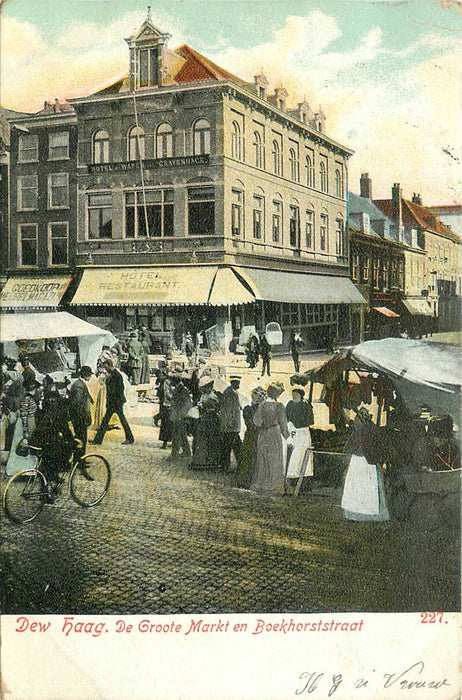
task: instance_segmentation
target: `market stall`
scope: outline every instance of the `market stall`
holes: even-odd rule
[[[294,375],[291,379],[292,384],[310,384],[309,395],[312,399],[314,383],[322,384],[320,401],[328,406],[330,427],[326,429],[311,428],[312,448],[315,458],[315,476],[326,478],[322,471],[341,470],[345,454],[345,446],[351,433],[351,419],[363,405],[373,414],[378,429],[376,449],[380,463],[385,465],[387,490],[390,508],[394,517],[415,519],[435,528],[443,520],[455,523],[460,494],[460,447],[459,440],[461,393],[461,362],[459,348],[427,341],[391,338],[383,340],[369,341],[338,354],[320,367],[301,375]]]
[[[104,345],[112,346],[116,341],[112,333],[93,325],[66,312],[58,312],[1,314],[0,322],[0,342],[3,346],[4,355],[17,358],[20,352],[21,344],[27,341],[50,341],[66,338],[77,338],[79,362],[80,366],[87,365],[95,369],[97,360]],[[36,352],[48,352],[53,351],[61,356],[64,366],[66,361],[62,355],[63,350],[58,344],[54,343],[55,347],[43,344]]]

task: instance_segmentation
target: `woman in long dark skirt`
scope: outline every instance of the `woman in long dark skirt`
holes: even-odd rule
[[[236,485],[242,488],[249,488],[251,477],[255,462],[258,430],[253,421],[254,416],[259,404],[266,400],[267,396],[266,391],[261,387],[256,387],[251,394],[251,404],[244,407],[243,412],[243,417],[246,428],[239,460],[235,476]]]
[[[159,439],[162,443],[163,450],[167,447],[167,443],[172,441],[172,427],[170,413],[172,392],[173,390],[168,376],[159,380],[159,388],[158,392],[160,405],[159,413],[160,423]]]
[[[217,397],[211,394],[203,400],[201,414],[197,422],[196,430],[194,440],[193,457],[190,465],[190,469],[199,469],[216,468],[220,465],[221,449],[221,444],[219,439],[220,433],[220,420],[218,415],[219,401]]]

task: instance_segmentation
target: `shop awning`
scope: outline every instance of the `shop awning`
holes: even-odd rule
[[[218,266],[180,266],[154,267],[130,267],[85,269],[77,290],[70,305],[127,306],[171,305],[195,305],[208,303],[211,286],[217,272]]]
[[[94,336],[103,336],[112,334],[66,312],[47,312],[45,313],[27,313],[1,314],[0,319],[0,342],[4,343],[19,340],[45,339],[69,337]]]
[[[0,308],[6,309],[21,308],[49,308],[58,306],[72,278],[68,275],[66,276],[26,277],[13,277],[8,280],[0,294]]]
[[[222,306],[234,304],[238,304],[251,303],[255,301],[255,297],[248,290],[238,278],[235,273],[231,268],[219,268],[214,280],[209,299],[209,304],[216,306]]]
[[[386,307],[372,307],[375,311],[387,317],[392,318],[399,318],[399,314],[396,313],[390,309]]]
[[[324,304],[328,303],[365,304],[366,301],[349,278],[314,274],[310,273],[295,273],[253,268],[235,268],[237,273],[247,282],[257,299],[269,301],[295,303],[317,303]]]
[[[426,299],[422,297],[423,298],[413,298],[403,299],[403,304],[408,311],[413,315],[418,315],[433,316],[433,312]]]

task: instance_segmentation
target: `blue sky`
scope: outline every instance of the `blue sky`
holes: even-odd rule
[[[400,181],[407,196],[418,190],[428,203],[460,201],[460,121],[462,3],[451,0],[264,0],[168,0],[152,2],[152,19],[157,26],[171,33],[170,48],[186,42],[232,72],[249,80],[262,66],[272,86],[283,82],[289,93],[289,104],[305,98],[315,107],[321,104],[327,116],[327,132],[356,150],[350,166],[351,189],[356,190],[360,172],[368,170],[372,176],[375,196],[388,196],[392,183]],[[37,111],[45,99],[64,98],[84,86],[97,85],[126,70],[129,57],[124,39],[145,20],[147,3],[136,0],[7,0],[1,4],[2,74],[2,104],[12,109]]]

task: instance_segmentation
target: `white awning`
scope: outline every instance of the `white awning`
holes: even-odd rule
[[[213,266],[130,267],[85,269],[77,290],[70,305],[127,306],[172,305],[196,305],[208,303],[210,289],[218,268]]]
[[[366,301],[348,277],[331,276],[309,273],[296,273],[254,268],[233,268],[249,285],[258,300],[294,303],[303,303],[366,304]]]
[[[112,336],[108,332],[93,325],[66,312],[46,312],[48,313],[0,314],[0,342],[10,342],[18,340],[48,339],[65,337],[96,336]]]
[[[6,309],[21,308],[44,308],[57,307],[69,284],[72,278],[68,275],[62,276],[11,277],[6,283],[0,294],[0,308]]]
[[[255,301],[255,297],[251,293],[238,278],[235,273],[231,268],[219,268],[214,280],[209,299],[209,304],[216,306],[221,306],[237,304],[251,303]]]
[[[411,298],[403,299],[403,304],[409,312],[413,315],[420,315],[433,316],[433,312],[430,306],[425,298],[421,297],[422,298]]]
[[[398,318],[399,314],[386,307],[372,307],[375,311],[387,317],[392,318]]]

